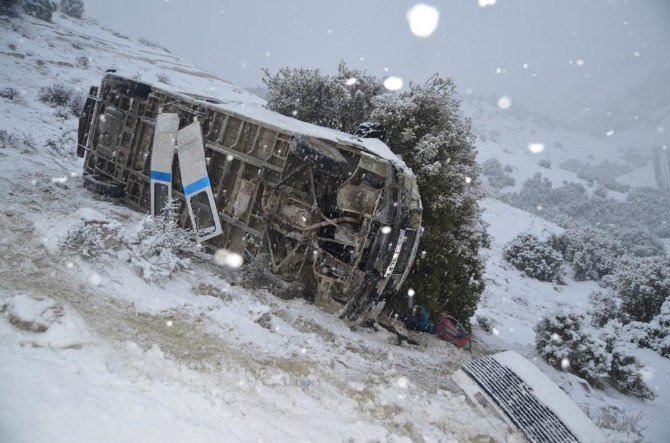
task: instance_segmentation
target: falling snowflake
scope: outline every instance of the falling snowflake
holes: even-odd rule
[[[407,12],[407,19],[409,23],[411,32],[416,36],[422,38],[426,38],[433,34],[439,22],[439,12],[435,7],[421,3],[419,3],[412,7]]]
[[[356,78],[352,77],[345,81],[345,83],[347,86],[351,86],[356,84],[358,80]]]
[[[168,327],[172,327],[173,325],[173,321],[171,320],[167,320],[166,322],[166,326]]]
[[[391,233],[392,229],[390,226],[383,226],[380,230],[382,234],[387,234]]]
[[[92,285],[97,286],[102,283],[102,278],[98,273],[94,272],[90,275],[89,280],[89,281]]]
[[[415,294],[415,290],[411,288],[409,289],[408,289],[407,293],[409,297],[413,297]]]
[[[510,97],[505,95],[503,95],[498,99],[497,104],[499,108],[504,110],[510,108],[511,104],[512,106],[512,101]]]
[[[470,177],[465,177],[465,182],[468,184],[472,182],[472,178]]]
[[[298,111],[297,110],[294,110],[290,113],[294,116],[297,116],[298,115]]]
[[[390,76],[385,79],[383,83],[385,88],[391,91],[395,91],[401,89],[403,85],[403,80],[399,77],[394,76]]]
[[[568,359],[567,358],[563,358],[561,361],[561,368],[565,370],[570,366],[570,363]]]
[[[528,146],[528,150],[532,153],[536,154],[541,152],[544,151],[545,146],[541,143],[529,143]]]
[[[523,63],[523,69],[528,69],[529,67],[528,63]]]
[[[213,258],[215,263],[221,266],[227,266],[233,268],[239,268],[243,263],[243,258],[240,254],[223,249],[218,249],[215,253]]]
[[[577,59],[575,63],[579,66],[583,66],[585,64],[584,60],[580,59]]]
[[[399,388],[403,389],[407,389],[409,384],[409,381],[407,377],[403,376],[399,378],[398,379],[396,383]]]
[[[72,268],[74,267],[74,263],[70,262],[67,262],[66,265],[66,267],[71,269]]]
[[[478,5],[482,8],[489,6],[492,6],[496,4],[497,0],[478,0]]]
[[[606,136],[611,137],[614,133],[614,131],[612,130],[610,130],[606,132]]]

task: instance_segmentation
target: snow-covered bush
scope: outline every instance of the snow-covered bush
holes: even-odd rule
[[[670,359],[670,299],[667,299],[661,307],[661,312],[648,323],[635,321],[628,323],[622,327],[622,335],[626,341],[637,344],[638,346],[651,349],[657,352],[662,356]]]
[[[120,245],[118,239],[118,231],[117,227],[107,222],[91,221],[69,232],[62,245],[71,250],[76,251],[85,258],[90,259],[96,258],[111,251],[117,250]]]
[[[48,0],[22,0],[22,6],[23,12],[36,18],[42,20],[49,22],[51,21],[52,15],[56,9],[55,4]]]
[[[381,79],[369,75],[362,71],[351,68],[343,63],[339,64],[337,74],[331,76],[324,74],[319,70],[299,68],[281,68],[277,73],[273,74],[266,70],[263,80],[268,89],[266,98],[269,108],[285,115],[293,116],[301,120],[351,133],[354,133],[361,123],[368,121],[374,108],[373,98],[385,92]]]
[[[23,154],[35,154],[37,151],[34,140],[28,135],[19,133],[20,134],[13,134],[4,130],[0,130],[0,149],[13,149],[18,151]]]
[[[603,284],[610,289],[621,301],[621,309],[625,322],[632,321],[649,322],[661,312],[661,307],[670,296],[670,259],[665,257],[647,257],[641,258],[625,256],[617,264],[612,274],[603,279]]]
[[[187,268],[190,264],[189,256],[201,251],[201,246],[195,242],[193,231],[187,231],[178,226],[174,208],[168,208],[164,215],[155,217],[147,216],[137,225],[121,232],[121,240],[128,250],[128,261],[141,271],[142,276],[146,281],[155,282],[171,276],[176,272]]]
[[[636,359],[633,353],[635,348],[630,342],[621,338],[621,332],[622,324],[615,320],[608,323],[601,332],[601,338],[606,342],[606,350],[611,356],[611,363],[608,374],[610,383],[619,391],[638,398],[649,400],[655,398],[655,394],[647,385],[644,380],[643,373],[643,369]]]
[[[552,165],[552,164],[551,160],[546,159],[542,159],[538,161],[538,166],[549,169],[551,169]]]
[[[609,291],[598,290],[591,293],[589,297],[589,302],[590,306],[589,313],[591,316],[591,321],[594,326],[601,327],[608,323],[611,320],[620,318],[621,314],[620,301],[616,295]]]
[[[623,255],[623,246],[608,234],[595,228],[585,227],[587,228],[570,229],[561,234],[550,236],[549,243],[552,247],[561,253],[564,259],[572,264],[574,273],[574,279],[579,281],[588,280],[599,280],[604,276],[611,273],[619,257]]]
[[[77,116],[80,114],[83,107],[83,100],[81,95],[74,89],[65,85],[57,83],[51,86],[41,88],[38,94],[38,99],[49,106],[59,109],[67,109],[72,115]]]
[[[605,406],[600,409],[594,417],[593,414],[588,414],[596,423],[598,427],[614,431],[620,434],[620,438],[614,438],[609,441],[624,441],[634,443],[639,443],[643,441],[642,434],[644,428],[641,424],[643,417],[642,411],[635,412],[631,411],[626,408],[620,408],[613,406]]]
[[[646,257],[666,254],[666,250],[662,241],[647,229],[642,227],[627,227],[614,230],[613,233],[614,237],[621,243],[623,247],[628,253],[638,257]]]
[[[7,87],[0,89],[0,97],[13,101],[18,101],[21,97],[21,95],[20,91],[15,88],[11,87]]]
[[[482,175],[486,176],[491,187],[499,189],[505,187],[515,185],[515,179],[506,171],[499,159],[492,158],[485,160],[482,164]]]
[[[501,199],[511,205],[532,212],[537,212],[537,207],[542,207],[541,216],[567,228],[582,227],[586,224],[612,231],[623,228],[646,228],[654,235],[661,238],[670,237],[670,223],[663,223],[664,220],[670,220],[670,190],[663,191],[649,188],[633,188],[627,195],[624,201],[603,197],[601,192],[590,196],[585,187],[581,184],[570,182],[554,187],[550,180],[538,173],[525,182],[519,192],[504,194]]]
[[[83,0],[60,0],[60,10],[65,14],[77,18],[81,19],[83,15],[84,11],[84,4]]]
[[[157,282],[170,277],[176,272],[187,269],[190,264],[189,257],[201,251],[201,246],[196,242],[192,231],[186,231],[178,226],[174,208],[170,207],[161,217],[146,216],[138,223],[121,226],[115,223],[103,222],[89,222],[70,232],[64,241],[63,246],[79,253],[87,259],[94,259],[106,256],[124,259],[141,272],[142,277],[149,282]]]
[[[21,0],[0,0],[0,13],[6,14],[13,15],[16,13],[16,8],[18,4],[19,4]]]
[[[508,243],[503,250],[503,255],[504,259],[528,276],[542,281],[563,283],[564,272],[562,268],[562,256],[548,244],[532,234],[520,234]]]
[[[595,386],[602,386],[607,379],[612,359],[606,348],[606,343],[595,334],[592,329],[588,329],[585,315],[574,311],[566,311],[545,317],[535,327],[536,337],[535,342],[536,350],[548,363],[558,369],[568,370],[580,376]]]
[[[266,99],[270,109],[306,121],[353,133],[362,122],[376,122],[385,129],[388,144],[417,175],[418,186],[424,203],[423,222],[424,233],[421,240],[419,258],[410,272],[403,293],[409,288],[415,289],[417,302],[427,306],[434,316],[445,309],[465,323],[472,316],[484,287],[483,264],[477,252],[488,241],[477,200],[482,196],[479,186],[479,168],[475,159],[475,139],[468,121],[462,117],[453,81],[435,76],[423,84],[410,83],[401,93],[389,93],[384,89],[382,80],[341,64],[336,75],[328,76],[317,70],[284,68],[274,75],[266,71],[264,81],[268,88]],[[388,309],[405,310],[407,305],[399,299],[387,304]]]

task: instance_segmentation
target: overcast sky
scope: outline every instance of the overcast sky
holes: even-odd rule
[[[518,102],[549,112],[564,110],[600,81],[613,80],[623,88],[628,87],[656,65],[667,65],[670,55],[670,0],[498,0],[494,6],[478,7],[478,0],[445,0],[424,2],[440,9],[440,22],[434,34],[424,39],[413,36],[407,23],[406,10],[417,2],[384,0],[291,1],[269,0],[85,0],[88,15],[130,36],[147,38],[164,44],[175,53],[241,86],[261,86],[262,68],[276,69],[282,66],[317,67],[332,73],[341,59],[378,76],[395,75],[407,80],[423,81],[435,72],[454,77],[461,91],[468,89],[481,94],[507,94]]]

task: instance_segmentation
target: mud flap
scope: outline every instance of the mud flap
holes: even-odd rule
[[[160,113],[156,118],[151,157],[151,180],[150,184],[151,206],[151,214],[155,216],[159,214],[171,202],[172,190],[172,168],[174,157],[174,152],[179,124],[179,116],[175,113]]]
[[[177,140],[179,164],[184,194],[193,228],[198,242],[205,241],[222,233],[221,225],[206,167],[202,134],[199,122],[196,121],[188,126],[178,131]]]

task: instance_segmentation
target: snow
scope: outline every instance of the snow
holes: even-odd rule
[[[500,421],[491,421],[464,404],[463,394],[444,380],[472,355],[430,336],[417,336],[419,346],[395,346],[395,337],[383,330],[350,329],[345,323],[301,299],[283,300],[261,288],[241,288],[239,271],[195,258],[188,267],[155,282],[147,281],[125,253],[107,253],[90,260],[62,244],[69,234],[84,226],[107,225],[132,231],[143,224],[144,215],[82,189],[81,160],[75,156],[77,119],[54,116],[54,109],[36,100],[39,89],[57,81],[77,88],[83,94],[100,80],[109,66],[154,81],[164,73],[174,89],[222,97],[227,101],[219,105],[261,117],[297,132],[343,140],[392,157],[389,148],[377,140],[362,140],[273,114],[263,108],[260,99],[170,54],[141,45],[90,20],[75,20],[55,14],[51,25],[28,17],[0,20],[0,46],[17,45],[14,52],[0,54],[0,82],[27,90],[24,101],[0,100],[0,129],[18,137],[19,143],[0,148],[0,228],[0,305],[4,315],[0,316],[0,441],[69,442],[98,440],[109,441],[294,441],[371,440],[375,441],[442,440],[472,440],[483,434],[503,442],[510,432]],[[88,68],[77,68],[72,61],[80,55],[92,59]],[[19,327],[37,321],[48,329],[41,332]],[[34,149],[25,149],[21,134],[30,137]],[[65,182],[52,181],[53,177],[69,177]]]
[[[389,76],[384,80],[383,84],[386,89],[390,91],[395,91],[401,89],[403,85],[403,81],[401,78],[394,76]]]
[[[432,35],[437,27],[439,22],[439,12],[437,8],[423,3],[419,3],[411,7],[407,12],[407,18],[412,34],[421,38],[426,38]]]
[[[384,143],[322,128],[270,112],[257,97],[165,51],[146,47],[91,20],[75,20],[55,13],[52,25],[30,18],[0,19],[0,45],[7,51],[0,53],[0,81],[25,92],[19,102],[0,98],[0,129],[19,137],[20,143],[0,150],[0,302],[0,400],[0,441],[219,441],[298,440],[465,441],[486,438],[505,442],[513,437],[504,423],[469,406],[462,393],[447,381],[465,360],[511,348],[539,367],[584,410],[594,414],[608,405],[643,415],[644,441],[662,442],[670,432],[667,413],[670,409],[670,361],[649,350],[639,350],[635,356],[648,368],[649,382],[659,395],[653,402],[643,402],[611,390],[593,390],[572,374],[549,367],[535,354],[533,327],[543,315],[564,307],[587,310],[589,293],[598,288],[597,283],[568,280],[565,287],[526,278],[502,259],[503,246],[522,231],[544,237],[563,230],[554,224],[489,197],[483,203],[493,245],[485,253],[487,288],[476,314],[493,320],[492,336],[475,325],[472,354],[425,335],[416,336],[420,346],[394,346],[395,337],[382,330],[350,329],[341,321],[299,298],[284,301],[261,288],[241,288],[239,270],[199,259],[162,282],[148,283],[123,256],[89,260],[61,245],[68,233],[88,223],[108,223],[118,226],[137,226],[144,216],[82,189],[81,162],[75,155],[77,120],[54,115],[54,109],[36,100],[39,89],[58,82],[70,85],[84,95],[90,85],[98,84],[108,67],[155,82],[162,73],[168,76],[171,90],[218,97],[222,108],[299,133],[353,144],[402,165]],[[568,158],[593,161],[621,157],[620,149],[638,145],[643,129],[617,131],[617,137],[596,136],[564,127],[515,105],[500,113],[496,97],[482,99],[470,94],[462,106],[480,137],[478,161],[494,158],[512,166],[517,188],[537,171],[556,182],[581,180],[572,172],[538,167],[539,157],[550,159],[556,164]],[[617,178],[630,185],[654,185],[649,164]],[[545,147],[539,156],[526,147],[540,139]],[[89,68],[76,67],[76,57],[90,58]],[[617,433],[607,433],[612,441],[626,439]],[[667,118],[659,114],[658,125],[668,127]]]
[[[497,104],[500,109],[507,109],[512,105],[512,101],[510,97],[508,96],[503,95],[498,99]]]

